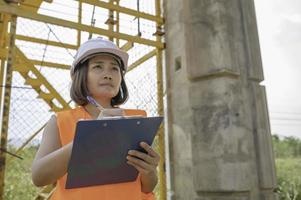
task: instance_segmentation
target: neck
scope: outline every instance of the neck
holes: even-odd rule
[[[98,103],[99,104],[104,108],[112,108],[111,103],[111,99],[110,98],[108,99],[102,99],[104,98],[100,99],[95,97],[94,98]]]

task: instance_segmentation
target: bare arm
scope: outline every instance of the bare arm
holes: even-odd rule
[[[57,120],[56,116],[52,116],[44,130],[42,139],[39,150],[37,152],[34,160],[32,166],[32,177],[33,183],[37,186],[43,186],[51,184],[55,182],[67,172],[67,168],[71,153],[73,142],[66,145],[62,147],[59,137],[59,131],[57,125]]]

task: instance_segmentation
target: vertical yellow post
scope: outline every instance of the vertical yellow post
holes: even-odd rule
[[[109,17],[107,22],[108,22],[109,31],[113,32],[114,30],[114,11],[110,9],[109,12],[109,16],[107,17]],[[114,4],[114,0],[110,0],[109,3]],[[114,38],[113,37],[109,37],[109,40],[113,41]]]
[[[4,73],[5,61],[6,60],[2,59],[0,61],[0,108],[1,108],[0,110],[2,110],[2,93],[4,90],[4,83],[3,85]],[[0,114],[1,116],[1,111]]]
[[[78,8],[78,23],[81,24],[82,22],[82,0],[79,0],[78,3],[79,3]],[[79,48],[81,41],[81,32],[82,31],[78,30],[77,37],[77,45]]]
[[[7,14],[0,14],[0,19],[2,23],[0,25],[0,49],[1,49],[5,50],[7,45],[6,40],[8,33],[7,34],[8,27],[7,29],[9,17]],[[2,93],[4,90],[4,83],[3,85],[4,75],[5,59],[3,56],[0,61],[0,107],[2,110]],[[4,50],[3,52],[5,52]],[[0,113],[1,115],[1,111]]]
[[[2,48],[6,47],[6,42],[5,44],[7,35],[7,29],[9,17],[9,15],[2,13],[0,15],[1,24],[0,27],[0,48]]]
[[[16,16],[12,16],[11,18],[10,27],[10,32],[9,49],[6,66],[6,72],[5,79],[6,77],[5,85],[8,86],[4,88],[3,87],[4,91],[3,114],[1,130],[1,140],[0,145],[1,149],[5,150],[7,146],[8,125],[9,123],[9,114],[10,100],[11,90],[12,76],[14,59],[15,53],[14,54],[15,49],[15,45],[16,23]],[[5,152],[1,150],[0,153],[0,200],[2,200],[4,195],[4,182],[5,172],[6,156]]]
[[[4,60],[2,57],[0,60],[0,113],[1,115],[2,105],[2,93],[4,85],[3,83],[4,67]],[[5,35],[6,31],[4,31],[4,14],[0,14],[0,19],[2,23],[0,23],[0,49],[4,49],[6,47],[3,45],[4,41],[4,33]]]
[[[4,76],[5,60],[6,59],[1,59],[0,62],[0,107],[2,111],[2,93],[4,90],[4,82],[3,84]],[[1,111],[0,113],[1,115]]]
[[[119,25],[120,21],[119,17],[119,13],[120,12],[116,11],[116,18],[117,22],[116,25],[116,29],[117,35],[119,33],[120,23]],[[119,45],[119,40],[120,39],[116,38],[116,44],[119,48],[120,46],[119,47],[120,43]],[[117,5],[119,5],[119,1],[121,0],[116,0]]]
[[[165,143],[164,130],[164,126],[162,125],[159,130],[159,152],[161,159],[159,165],[159,176],[160,180],[159,184],[160,196],[160,200],[166,200],[166,184],[165,153]],[[161,117],[164,113],[163,106],[163,86],[162,65],[162,50],[158,48],[157,49],[156,55],[157,69],[157,88],[158,108],[158,113]],[[161,13],[160,0],[156,0],[155,4],[156,10],[156,16],[160,17]],[[157,41],[161,41],[161,36],[157,35],[156,38]],[[158,22],[157,24],[157,28],[159,26]]]

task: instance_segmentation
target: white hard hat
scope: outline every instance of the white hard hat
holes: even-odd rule
[[[124,51],[118,48],[112,41],[99,37],[97,38],[91,39],[83,43],[79,48],[75,56],[75,58],[71,66],[70,72],[72,77],[74,74],[75,70],[79,63],[83,63],[84,62],[88,59],[98,54],[110,54],[121,61],[121,66],[120,66],[126,73],[128,61],[128,54]]]

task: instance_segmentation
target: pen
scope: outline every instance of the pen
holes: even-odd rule
[[[87,98],[88,102],[95,106],[100,110],[100,115],[101,113],[104,109],[93,97],[89,96],[87,96]]]
[[[93,97],[89,96],[87,96],[87,99],[89,103],[90,103],[100,110],[100,112],[97,118],[98,119],[100,119],[105,118],[104,113],[105,108],[102,107]],[[122,116],[117,116],[113,117],[111,116],[108,118],[122,118]]]

